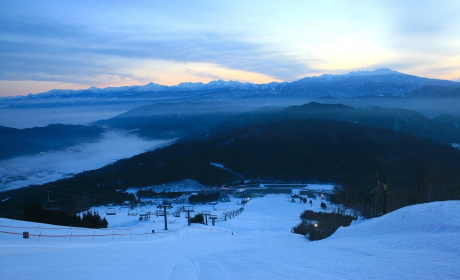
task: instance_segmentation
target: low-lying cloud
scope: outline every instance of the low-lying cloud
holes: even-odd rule
[[[131,134],[125,134],[120,132],[110,131],[105,134],[102,140],[95,143],[79,145],[72,147],[62,151],[52,151],[31,156],[24,156],[11,159],[0,162],[3,165],[30,173],[28,174],[6,170],[0,166],[0,181],[2,185],[1,191],[17,188],[33,184],[40,184],[52,181],[66,177],[88,170],[96,169],[124,158],[129,158],[135,155],[166,145],[175,140],[145,140]]]

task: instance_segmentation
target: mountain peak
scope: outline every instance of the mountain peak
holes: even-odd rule
[[[389,75],[393,74],[402,75],[404,74],[387,68],[380,68],[382,69],[377,69],[373,71],[361,71],[351,72],[347,74],[343,75],[346,76],[365,76],[384,75]]]
[[[329,80],[333,79],[350,77],[357,76],[368,76],[389,75],[405,75],[405,74],[386,68],[382,68],[371,71],[362,71],[350,72],[346,74],[324,74],[320,76],[316,76],[308,77],[301,79],[301,80],[314,78],[312,79],[324,79]]]

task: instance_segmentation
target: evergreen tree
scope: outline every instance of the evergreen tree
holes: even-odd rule
[[[107,219],[102,219],[97,211],[88,211],[84,213],[80,216],[76,213],[59,210],[46,210],[39,204],[28,204],[24,207],[23,220],[35,222],[66,226],[80,227],[95,228],[107,228],[108,224]]]

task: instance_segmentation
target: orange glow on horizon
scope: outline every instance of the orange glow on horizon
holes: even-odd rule
[[[174,86],[184,82],[196,83],[199,82],[206,84],[216,80],[247,82],[257,84],[269,83],[274,81],[279,82],[283,81],[263,74],[223,68],[213,65],[201,65],[200,72],[196,71],[196,73],[188,68],[186,70],[174,71],[179,69],[167,69],[173,71],[166,71],[155,73],[148,73],[147,69],[138,70],[139,76],[144,77],[150,76],[155,77],[150,79],[146,78],[139,79],[114,77],[101,77],[92,79],[93,84],[83,83],[80,84],[51,81],[0,81],[0,97],[27,95],[40,93],[55,89],[59,89],[63,90],[67,89],[74,90],[87,89],[93,86],[99,88],[114,87],[131,86],[135,85],[142,86],[151,82],[162,85],[169,86]],[[431,69],[423,68],[418,69],[391,69],[401,73],[435,79],[440,79],[456,81],[460,81],[460,70],[452,71],[431,71],[431,75],[426,73]],[[301,77],[297,77],[292,81],[307,77],[320,76],[324,74],[345,74],[354,71],[360,71],[360,69],[354,70],[343,65],[345,67],[332,68],[325,70],[319,70],[315,73],[308,74]]]

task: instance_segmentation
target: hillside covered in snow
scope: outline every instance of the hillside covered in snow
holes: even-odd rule
[[[69,228],[4,219],[0,219],[0,279],[259,279],[458,279],[460,275],[460,201],[437,202],[406,207],[379,218],[356,222],[346,228],[340,228],[333,236],[321,241],[310,242],[303,236],[291,233],[291,229],[299,220],[299,214],[306,209],[320,210],[319,201],[315,201],[312,206],[306,204],[290,203],[285,195],[269,195],[253,199],[246,204],[243,212],[231,219],[217,222],[217,226],[192,224],[189,228],[183,213],[180,218],[169,217],[169,230],[165,232],[163,218],[154,216],[148,221],[138,221],[138,216],[128,216],[125,209],[117,209],[117,215],[107,216],[110,228],[97,230]],[[223,212],[240,209],[234,198],[232,202],[209,205],[195,206],[195,211],[209,211],[220,216]],[[23,239],[23,231],[31,232],[30,239]],[[104,215],[106,208],[100,207],[98,211]]]

